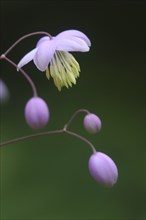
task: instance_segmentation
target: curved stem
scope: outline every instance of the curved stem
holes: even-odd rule
[[[62,129],[60,130],[55,130],[43,132],[38,133],[29,135],[14,139],[0,143],[0,147],[6,146],[7,145],[12,144],[25,140],[30,139],[34,137],[44,136],[47,135],[56,134],[60,134],[64,132],[64,130]]]
[[[74,119],[79,113],[84,112],[84,113],[89,114],[90,112],[88,110],[84,109],[80,109],[78,110],[74,113],[66,124],[65,123],[64,129],[66,130],[70,125]]]
[[[32,80],[29,76],[24,70],[20,68],[19,71],[22,73],[29,83],[33,91],[33,95],[36,96],[37,96],[37,91],[33,81]],[[1,57],[12,65],[17,68],[17,65],[11,60],[3,54]]]
[[[96,150],[92,143],[87,140],[87,139],[82,136],[78,134],[68,130],[64,130],[65,133],[75,137],[83,141],[88,144],[91,148],[94,154],[95,152],[96,154]]]
[[[51,39],[51,35],[49,33],[41,31],[37,31],[39,32],[33,32],[26,35],[25,35],[17,40],[4,54],[6,56],[17,44],[26,38],[30,37],[34,35],[46,35],[50,37]]]
[[[94,154],[95,152],[96,154],[96,150],[92,143],[87,140],[87,139],[76,133],[68,130],[62,129],[58,130],[55,130],[43,132],[38,133],[29,135],[14,139],[0,143],[0,147],[1,147],[12,144],[25,140],[30,139],[36,137],[48,135],[57,134],[64,134],[62,133],[68,134],[77,138],[88,144],[91,148]]]

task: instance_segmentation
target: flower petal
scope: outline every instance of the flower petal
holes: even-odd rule
[[[76,51],[85,52],[89,51],[90,48],[88,46],[85,41],[79,38],[75,37],[70,37],[70,39],[66,38],[65,39],[61,37],[61,40],[59,37],[57,38],[58,37],[54,38],[54,41],[56,41],[56,50],[65,51]]]
[[[36,47],[40,46],[41,44],[42,43],[51,39],[47,36],[44,37],[42,37],[37,43]]]
[[[56,42],[52,41],[54,40],[50,40],[46,41],[45,39],[45,41],[41,43],[41,44],[38,48],[36,53],[34,57],[34,62],[38,69],[43,72],[44,71],[46,70],[48,65],[52,58],[55,52],[56,46]]]
[[[17,66],[17,70],[18,72],[20,68],[21,68],[32,60],[33,60],[34,57],[37,50],[37,48],[36,48],[32,50],[23,57],[19,62]]]
[[[85,41],[90,48],[91,44],[91,41],[89,39],[84,33],[77,30],[66,30],[68,31],[64,31],[57,35],[56,37],[62,39],[60,38],[70,39],[72,37],[76,37],[81,39]]]

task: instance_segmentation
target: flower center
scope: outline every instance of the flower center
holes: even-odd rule
[[[80,67],[78,63],[73,56],[68,52],[60,51],[56,51],[53,58],[52,59],[49,66],[46,71],[46,75],[48,79],[50,79],[50,75],[53,79],[55,84],[59,91],[61,91],[61,88],[64,86],[68,88],[72,86],[72,84],[76,84],[76,78],[79,77]]]

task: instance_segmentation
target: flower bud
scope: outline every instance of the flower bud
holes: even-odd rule
[[[0,79],[0,104],[3,104],[7,102],[9,98],[9,91],[7,86],[4,82],[4,81]]]
[[[88,114],[84,117],[84,121],[83,122],[85,128],[88,132],[93,134],[99,132],[101,128],[101,121],[99,117],[94,114],[90,113]]]
[[[45,101],[41,98],[37,97],[32,97],[27,103],[25,107],[25,118],[27,123],[31,128],[36,129],[44,127],[47,123],[49,119],[49,110],[47,105]]]
[[[89,171],[92,177],[100,184],[108,187],[112,187],[117,181],[118,175],[118,171],[117,167],[114,162],[110,157],[105,154],[100,152],[95,152],[97,153],[92,154],[89,160]]]

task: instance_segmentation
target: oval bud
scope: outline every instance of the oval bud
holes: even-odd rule
[[[83,123],[85,128],[88,132],[93,134],[99,132],[101,128],[101,121],[99,117],[92,113],[87,114],[84,118],[84,119]]]
[[[7,86],[4,82],[4,81],[0,79],[0,104],[3,104],[7,102],[9,98],[9,91]]]
[[[26,103],[25,110],[25,118],[27,123],[31,128],[36,129],[44,127],[48,122],[50,114],[49,115],[49,110],[47,105],[45,101],[41,98],[37,97],[33,97]]]
[[[112,187],[117,181],[118,177],[118,170],[116,165],[112,159],[108,156],[106,154],[99,152],[95,152],[97,153],[92,154],[89,160],[89,171],[92,177],[100,184],[108,187]]]

